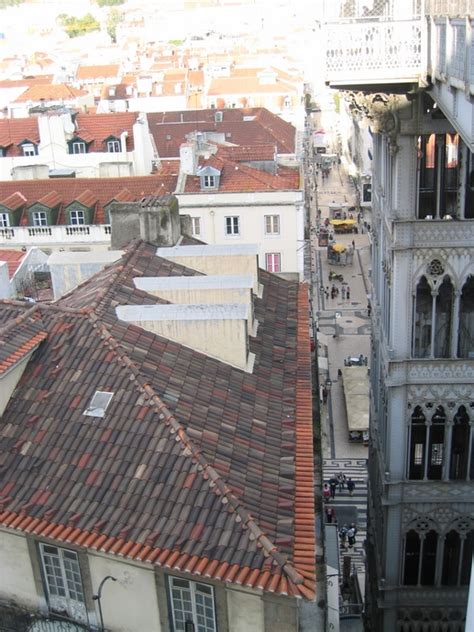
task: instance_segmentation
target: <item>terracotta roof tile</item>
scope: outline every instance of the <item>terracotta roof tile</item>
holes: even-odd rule
[[[164,163],[162,171],[152,176],[121,177],[113,178],[60,178],[40,180],[4,181],[0,183],[2,194],[9,198],[14,194],[22,196],[26,201],[26,206],[29,207],[38,201],[45,201],[50,204],[58,198],[61,203],[61,210],[85,194],[89,200],[97,199],[97,209],[93,220],[95,224],[105,223],[104,208],[112,201],[137,201],[146,196],[175,192],[178,174],[178,165],[170,166]],[[60,212],[58,223],[64,222],[64,213]]]
[[[102,65],[80,65],[77,70],[76,77],[79,80],[85,81],[90,80],[97,80],[108,79],[118,77],[119,73],[119,64],[104,64]]]
[[[78,114],[75,119],[76,135],[89,143],[88,152],[101,152],[106,151],[106,140],[112,137],[120,139],[122,133],[127,131],[126,143],[127,151],[134,151],[133,126],[137,118],[137,114],[133,112],[125,112],[123,113],[83,114]]]
[[[217,132],[226,135],[226,140],[236,145],[276,145],[278,153],[294,153],[296,130],[292,125],[264,108],[231,108],[222,110],[222,121],[216,121],[216,109],[178,111],[174,112],[148,113],[149,126],[161,158],[174,157],[179,157],[179,146],[186,141],[186,135],[196,131],[206,132]]]
[[[27,252],[14,250],[4,249],[0,249],[0,262],[7,262],[8,268],[9,278],[11,279],[21,263]]]
[[[21,150],[17,145],[25,140],[35,143],[39,143],[39,135],[38,122],[36,118],[32,118],[6,119],[0,119],[0,147],[7,148],[13,145],[9,151],[9,156],[18,156],[23,155]]]
[[[18,103],[30,101],[35,102],[46,101],[76,101],[78,97],[86,95],[88,93],[83,90],[78,89],[66,84],[45,84],[32,85],[26,89],[18,98],[14,101]]]
[[[244,372],[137,327],[116,320],[115,305],[160,303],[160,299],[135,289],[133,277],[193,274],[197,273],[155,255],[156,248],[137,241],[122,258],[52,306],[38,304],[18,317],[19,306],[0,302],[0,319],[19,334],[34,327],[48,335],[29,363],[5,411],[0,429],[0,450],[5,456],[2,473],[5,496],[0,521],[4,527],[33,531],[37,535],[105,551],[109,553],[283,594],[314,598],[314,550],[310,536],[314,515],[311,475],[312,466],[311,379],[307,288],[260,270],[263,298],[255,300],[255,315],[260,323],[256,338],[250,338],[250,349],[256,356],[253,374]],[[115,393],[103,418],[93,421],[83,413],[97,389]],[[137,423],[137,417],[145,406],[150,412]],[[51,367],[59,369],[58,378],[51,378]],[[145,463],[146,467],[137,479],[137,468]],[[24,423],[39,416],[29,427]],[[42,431],[40,442],[33,442]]]
[[[217,154],[212,156],[208,159],[201,158],[199,162],[200,167],[210,166],[220,171],[219,192],[236,192],[278,190],[296,190],[300,188],[300,177],[299,170],[289,168],[279,167],[276,176],[265,171],[258,169],[220,157],[220,152]],[[187,176],[184,193],[193,193],[202,192],[199,176]]]

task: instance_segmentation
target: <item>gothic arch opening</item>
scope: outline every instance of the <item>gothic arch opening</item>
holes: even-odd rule
[[[474,359],[474,277],[470,275],[463,286],[460,298],[459,332],[458,341],[458,357]]]

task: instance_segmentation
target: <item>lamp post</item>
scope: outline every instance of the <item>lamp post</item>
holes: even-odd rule
[[[106,581],[110,579],[115,582],[117,579],[111,575],[107,575],[107,576],[103,578],[99,586],[97,593],[92,596],[92,599],[97,601],[98,605],[100,621],[100,632],[105,632],[101,602],[101,595],[103,586]]]

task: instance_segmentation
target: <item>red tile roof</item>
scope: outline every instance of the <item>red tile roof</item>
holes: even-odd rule
[[[57,207],[61,204],[62,200],[61,196],[54,190],[47,193],[36,201],[48,208],[52,209]]]
[[[258,169],[220,157],[219,153],[206,160],[202,158],[198,161],[200,167],[210,166],[220,171],[219,192],[241,192],[275,190],[296,190],[300,188],[300,175],[298,169],[279,167],[276,176],[265,171]],[[187,175],[184,193],[193,193],[202,192],[200,177]]]
[[[233,161],[240,162],[263,161],[273,161],[277,152],[276,144],[272,144],[255,145],[247,145],[231,146],[219,145],[219,156],[226,157]]]
[[[143,196],[164,194],[174,192],[176,188],[179,165],[169,165],[169,163],[163,163],[163,169],[155,175],[149,176],[106,178],[58,178],[42,180],[7,181],[0,182],[0,189],[5,196],[20,195],[26,200],[25,205],[28,208],[38,201],[51,203],[57,198],[61,203],[61,211],[67,206],[87,194],[87,198],[97,200],[97,208],[94,219],[94,223],[101,224],[105,222],[104,212],[103,208],[112,201],[139,201]],[[64,215],[60,211],[59,222]],[[52,191],[56,197],[51,196]],[[22,223],[26,222],[25,216]]]
[[[30,101],[35,102],[46,101],[71,101],[75,103],[78,97],[86,95],[87,92],[66,84],[48,84],[39,84],[28,87],[15,101],[16,103]]]
[[[307,288],[262,271],[263,299],[255,299],[255,314],[260,324],[257,336],[250,339],[250,349],[256,357],[252,375],[117,319],[116,304],[153,304],[161,301],[134,288],[133,277],[196,274],[192,271],[155,255],[155,248],[139,242],[129,249],[122,260],[99,273],[53,306],[39,305],[31,317],[48,336],[27,367],[5,411],[0,429],[0,450],[4,456],[0,489],[0,523],[3,527],[170,568],[280,594],[308,598],[315,598],[315,573],[311,387],[311,368]],[[94,424],[83,413],[96,389],[115,393],[104,417]],[[18,305],[0,301],[0,321],[5,322],[5,311],[17,319]]]
[[[7,197],[1,200],[0,201],[0,205],[1,205],[13,211],[21,208],[25,205],[27,200],[22,194],[17,191],[14,192]]]
[[[27,252],[14,250],[4,249],[0,249],[0,262],[7,262],[8,268],[9,278],[11,279],[20,265]]]
[[[11,146],[8,156],[18,156],[23,155],[22,149],[18,147],[18,144],[25,140],[38,144],[40,139],[39,135],[38,122],[36,118],[0,119],[0,147],[7,148]]]
[[[75,135],[81,138],[86,142],[90,143],[88,147],[88,151],[93,152],[101,152],[106,151],[106,139],[113,137],[120,139],[122,132],[127,132],[126,145],[128,151],[134,150],[133,126],[137,119],[137,113],[131,112],[126,112],[122,113],[84,114],[78,114],[75,119],[76,127]]]
[[[76,78],[79,80],[98,80],[118,77],[119,73],[119,64],[106,64],[104,65],[88,65],[90,66],[82,65],[77,68]]]
[[[235,109],[222,109],[222,121],[216,121],[216,109],[153,113],[147,113],[150,130],[157,146],[158,152],[161,158],[172,157],[179,157],[179,146],[186,141],[186,135],[196,131],[206,132],[214,132],[225,134],[225,140],[237,145],[261,145],[276,144],[279,153],[294,153],[296,130],[292,125],[264,108],[253,108]]]
[[[232,77],[220,77],[212,80],[207,91],[207,96],[234,95],[243,95],[246,97],[259,94],[267,94],[271,93],[285,95],[297,94],[297,90],[295,86],[285,80],[277,80],[272,83],[263,83],[259,78],[250,76],[240,77],[230,76]]]
[[[13,319],[6,325],[0,328],[0,338],[2,342],[0,346],[0,375],[10,370],[28,355],[34,351],[47,336],[47,334],[42,327],[41,322],[32,318],[34,314],[38,309],[37,304],[35,306],[27,310],[21,315]]]

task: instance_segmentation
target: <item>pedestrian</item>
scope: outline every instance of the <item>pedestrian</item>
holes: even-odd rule
[[[339,535],[341,548],[346,549],[346,542],[348,529],[347,525],[343,525],[339,531]]]
[[[341,472],[340,472],[337,477],[339,491],[341,494],[344,489],[346,482],[346,475]]]
[[[371,307],[370,300],[367,304],[367,307],[368,317],[372,316],[371,315]]]
[[[323,498],[325,502],[329,502],[330,498],[331,498],[331,492],[328,484],[326,483],[325,482],[323,489]]]
[[[334,499],[336,494],[336,491],[338,483],[337,479],[332,478],[329,482],[331,499]]]
[[[355,532],[353,527],[350,527],[347,532],[348,545],[350,549],[351,548],[354,546],[355,542]]]
[[[355,241],[353,238],[352,242],[352,246],[355,251]]]
[[[327,388],[324,386],[323,385],[322,394],[323,404],[326,404],[327,400]]]
[[[346,297],[349,301],[350,297],[350,288],[351,287],[347,286],[346,291]]]
[[[347,481],[347,487],[350,495],[352,496],[355,488],[355,484],[353,480],[352,480],[350,476]]]
[[[345,289],[345,288],[346,287],[342,286],[341,291],[342,298],[344,301],[346,292]]]
[[[326,286],[325,293],[326,300],[329,299],[329,286]]]
[[[332,523],[333,517],[333,508],[330,506],[326,506],[325,510],[326,518],[326,522],[328,523]]]

